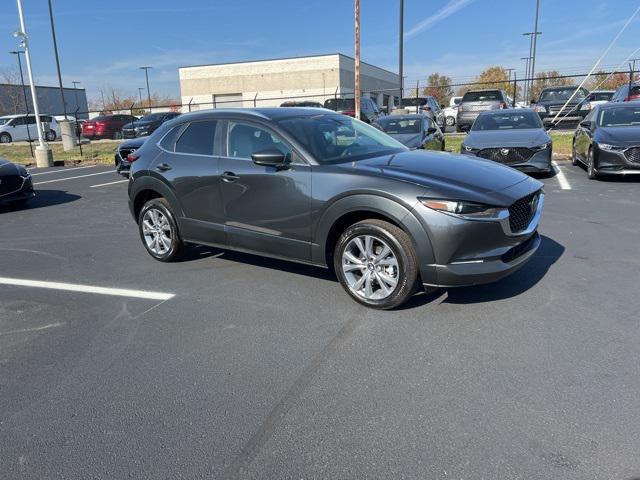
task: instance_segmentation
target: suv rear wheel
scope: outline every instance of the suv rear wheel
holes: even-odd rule
[[[155,198],[146,202],[140,212],[138,222],[140,235],[144,246],[149,254],[154,258],[160,261],[167,262],[174,261],[181,255],[185,248],[180,238],[175,218],[167,201],[163,198]]]
[[[340,282],[349,295],[361,304],[378,309],[392,309],[404,303],[415,291],[418,276],[416,254],[410,238],[403,230],[388,222],[376,219],[371,219],[355,223],[344,231],[337,242],[334,255],[334,268]]]

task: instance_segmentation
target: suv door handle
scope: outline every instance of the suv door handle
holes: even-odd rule
[[[230,183],[240,179],[240,177],[234,173],[229,171],[225,171],[224,173],[223,171],[222,178],[224,182]]]
[[[162,171],[167,171],[171,169],[172,168],[171,165],[170,165],[166,163],[162,163],[156,166],[156,168],[157,170]]]

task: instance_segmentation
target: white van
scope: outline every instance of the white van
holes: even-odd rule
[[[17,141],[37,140],[38,136],[35,115],[9,115],[0,117],[0,143],[9,143]],[[45,139],[48,141],[53,141],[59,138],[59,127],[55,118],[50,115],[40,115],[40,120],[47,125],[43,126]]]

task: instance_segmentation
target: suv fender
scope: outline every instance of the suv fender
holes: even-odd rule
[[[427,232],[409,208],[398,202],[389,198],[373,194],[354,194],[336,200],[320,214],[313,236],[312,251],[312,263],[326,265],[326,249],[329,233],[337,220],[347,214],[354,212],[369,212],[375,217],[386,217],[399,226],[409,234],[416,250],[418,258],[425,264],[435,263],[435,259]],[[424,270],[423,265],[419,265],[420,271]]]
[[[137,177],[135,182],[130,182],[131,188],[129,192],[129,202],[130,210],[135,220],[138,221],[135,211],[137,205],[134,203],[138,200],[138,195],[145,190],[149,190],[155,192],[167,200],[176,219],[180,223],[181,218],[185,216],[181,206],[174,193],[165,183],[154,177],[146,175],[146,176]]]

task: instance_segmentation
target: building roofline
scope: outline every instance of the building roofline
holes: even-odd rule
[[[36,85],[35,88],[40,89],[54,89],[59,90],[59,87],[55,86],[50,86]],[[12,87],[16,87],[20,88],[21,84],[4,83],[0,83],[0,87],[3,87],[7,86]],[[66,90],[76,90],[83,91],[87,92],[85,88],[63,87]],[[24,87],[26,88],[30,87],[28,86],[30,85],[25,83]]]
[[[334,53],[306,55],[287,57],[270,58],[266,59],[250,60],[206,64],[190,65],[179,66],[178,70],[190,68],[195,68],[213,66],[233,65],[247,63],[257,63],[287,60],[322,57],[337,56],[341,56],[349,59],[355,61],[353,57],[340,53]],[[369,63],[360,61],[362,62],[360,63],[397,76],[397,73]]]

